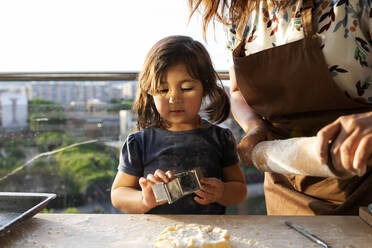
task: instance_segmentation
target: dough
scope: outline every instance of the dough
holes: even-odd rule
[[[160,234],[155,242],[155,248],[181,248],[185,247],[190,248],[231,248],[230,241],[230,235],[228,230],[208,225],[186,224],[179,224],[172,227],[168,227]]]

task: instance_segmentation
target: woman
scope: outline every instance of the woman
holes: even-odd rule
[[[366,166],[368,157],[372,155],[372,84],[371,24],[371,2],[350,1],[298,0],[291,1],[243,0],[231,0],[229,7],[227,1],[189,0],[192,16],[198,8],[203,12],[203,27],[205,32],[209,23],[218,20],[227,25],[231,36],[230,43],[234,65],[230,72],[232,113],[237,121],[246,133],[238,147],[240,157],[245,164],[251,165],[251,151],[256,144],[263,140],[275,138],[287,138],[297,136],[318,136],[318,149],[323,162],[331,161],[334,170],[341,174],[348,173],[356,176],[343,180],[305,176],[283,175],[275,173],[265,173],[265,192],[267,213],[273,215],[357,214],[359,206],[365,206],[372,201],[372,170]]]

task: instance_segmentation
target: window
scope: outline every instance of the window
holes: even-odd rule
[[[0,191],[37,192],[53,192],[59,196],[48,205],[48,212],[111,213],[119,213],[110,203],[110,190],[113,179],[117,171],[119,149],[124,139],[134,128],[136,121],[131,111],[136,89],[136,78],[147,52],[156,41],[170,34],[182,34],[192,36],[205,44],[210,53],[217,70],[223,73],[228,70],[224,47],[225,38],[222,30],[213,38],[213,32],[209,32],[208,42],[203,41],[200,20],[194,19],[187,27],[188,9],[186,1],[165,0],[161,1],[105,1],[87,0],[75,1],[70,0],[58,1],[23,1],[5,0],[0,3],[1,10],[0,21],[7,24],[0,26],[3,37],[0,41],[0,147]],[[231,117],[224,124],[232,129],[239,141],[242,132]],[[247,168],[252,182],[262,183],[262,173]],[[255,201],[263,203],[262,191],[261,193]],[[245,212],[234,207],[230,213]],[[23,4],[23,8],[19,9],[19,1]],[[262,205],[256,213],[262,213]],[[224,81],[227,88],[229,81]],[[222,77],[227,79],[225,72]]]

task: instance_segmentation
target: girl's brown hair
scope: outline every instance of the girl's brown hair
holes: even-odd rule
[[[162,123],[160,115],[156,109],[152,94],[158,92],[161,80],[165,75],[169,67],[180,63],[185,65],[191,77],[202,82],[204,96],[208,96],[209,103],[204,110],[207,115],[209,120],[214,123],[220,123],[228,118],[230,111],[230,103],[229,98],[223,87],[220,79],[217,73],[214,69],[211,59],[206,49],[201,43],[186,36],[169,36],[157,42],[150,50],[146,57],[141,73],[139,74],[137,92],[136,98],[133,109],[137,117],[137,131],[152,126],[160,127]]]

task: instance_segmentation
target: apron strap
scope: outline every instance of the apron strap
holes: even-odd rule
[[[303,6],[301,12],[303,27],[304,36],[306,37],[310,37],[310,38],[315,34],[314,30],[314,26],[312,20],[312,10],[314,6],[314,4],[313,0],[303,0]]]

